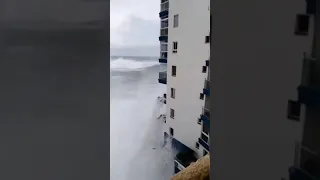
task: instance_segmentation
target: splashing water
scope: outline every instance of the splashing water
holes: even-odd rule
[[[131,59],[127,59],[119,58],[117,59],[111,60],[110,65],[111,72],[112,71],[140,71],[140,70],[145,68],[155,66],[160,64],[156,61],[136,61]]]
[[[128,179],[139,180],[159,180],[168,179],[173,175],[174,167],[174,162],[169,143],[164,147],[163,130],[163,121],[157,118],[162,112],[163,103],[153,101],[166,90],[165,86],[160,85],[157,81],[159,71],[161,67],[156,59],[144,60],[138,58],[132,59],[126,59],[118,58],[110,61],[111,69],[111,123],[111,127],[110,131],[111,135],[111,139],[110,143],[111,147],[110,155],[111,169],[111,179],[116,180],[124,180]]]
[[[128,179],[140,179],[144,178],[156,180],[160,180],[169,179],[174,173],[174,154],[171,145],[170,139],[168,139],[164,147],[164,138],[162,129],[163,125],[163,121],[161,119],[158,119],[160,112],[163,103],[160,103],[158,99],[157,99],[155,108],[153,113],[153,117],[151,119],[148,130],[144,139],[144,147],[140,150],[136,156],[138,158],[147,157],[151,157],[153,158],[146,159],[142,162],[137,159],[134,162],[147,163],[143,165],[133,163],[131,166],[131,170],[128,174]],[[138,168],[144,168],[144,174],[137,175],[135,172],[143,172]]]

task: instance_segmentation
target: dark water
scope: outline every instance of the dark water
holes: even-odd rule
[[[106,34],[102,31],[97,32],[78,30],[71,32],[43,32],[39,33],[19,30],[15,31],[1,31],[0,38],[0,79],[1,85],[0,102],[0,141],[1,145],[0,152],[0,179],[11,180],[25,179],[29,180],[96,179],[105,179],[109,177],[105,170],[108,169],[109,155],[108,139],[109,109],[109,82],[108,73],[110,60],[106,52]]]

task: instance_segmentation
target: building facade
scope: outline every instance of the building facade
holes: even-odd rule
[[[313,0],[255,1],[243,0],[245,1],[215,0],[212,5],[212,26],[211,59],[210,64],[212,69],[210,81],[214,90],[210,97],[212,101],[210,105],[212,118],[211,135],[212,142],[211,161],[212,179],[218,180],[239,179],[254,179],[267,180],[274,179],[283,180],[314,179],[319,178],[320,121],[320,96],[319,92],[320,84],[320,72],[319,59],[320,55],[319,16],[320,4]]]
[[[161,0],[160,11],[159,16],[161,20],[161,26],[159,39],[160,43],[160,54],[159,63],[167,63],[167,72],[159,72],[159,83],[167,85],[166,102],[167,106],[166,119],[164,125],[164,134],[172,139],[172,143],[178,152],[175,162],[176,168],[176,172],[187,166],[193,161],[209,152],[209,123],[210,114],[208,110],[208,97],[210,96],[209,81],[210,34],[210,0],[176,0],[172,1],[166,0]]]

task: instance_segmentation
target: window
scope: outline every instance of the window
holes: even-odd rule
[[[176,76],[176,66],[172,66],[172,76]]]
[[[173,53],[177,53],[178,46],[178,42],[173,42]]]
[[[300,119],[301,104],[300,103],[295,101],[289,100],[288,103],[287,115],[288,119],[299,121]]]
[[[205,43],[209,43],[210,41],[210,36],[206,36],[205,39]]]
[[[204,98],[204,94],[202,93],[200,93],[200,99],[203,100]]]
[[[172,128],[170,128],[170,135],[173,136],[174,136],[174,129]]]
[[[196,142],[196,148],[199,149],[199,144],[200,143]]]
[[[173,120],[174,119],[175,111],[174,109],[170,109],[170,116]]]
[[[308,35],[309,25],[309,15],[299,14],[296,17],[296,21],[295,34],[297,35],[301,35],[305,36]]]
[[[202,73],[206,73],[207,69],[207,67],[206,66],[202,66]]]
[[[173,98],[174,100],[175,96],[175,89],[173,88],[171,88],[171,98]]]
[[[207,155],[209,153],[205,150],[203,150],[203,156]]]
[[[177,14],[178,15],[174,15],[174,19],[173,28],[175,28],[179,26],[179,15]]]

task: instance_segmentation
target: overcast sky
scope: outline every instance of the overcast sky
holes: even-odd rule
[[[123,46],[157,46],[159,43],[158,38],[159,34],[160,20],[158,15],[160,8],[160,0],[111,0],[110,7],[110,41],[112,47]]]

